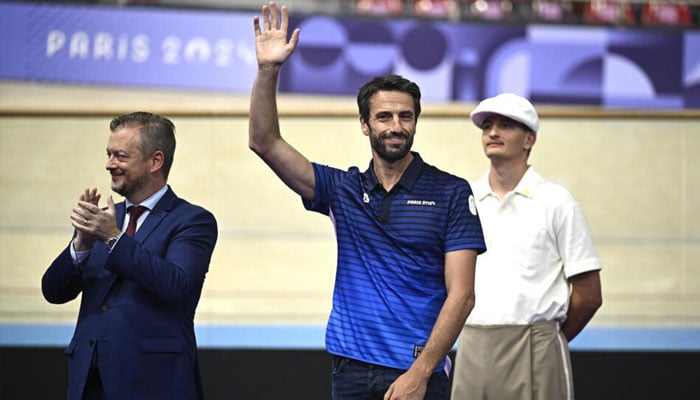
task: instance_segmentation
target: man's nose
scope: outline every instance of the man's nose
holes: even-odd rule
[[[110,156],[107,159],[105,166],[105,169],[108,170],[115,168],[115,166],[114,157]]]
[[[399,115],[394,115],[392,118],[391,125],[391,129],[394,131],[400,131],[401,129],[401,120]]]

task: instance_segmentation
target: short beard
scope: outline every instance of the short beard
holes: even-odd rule
[[[117,193],[126,198],[128,198],[132,195],[136,193],[145,186],[146,182],[145,178],[142,177],[137,180],[133,182],[125,182],[122,186],[118,187],[116,186],[112,186],[112,190]]]
[[[388,133],[379,135],[375,135],[371,128],[369,128],[369,134],[371,146],[378,156],[384,160],[391,163],[402,159],[408,155],[412,147],[413,141],[413,136],[404,132],[394,133]],[[405,139],[405,145],[399,148],[391,147],[387,146],[383,141],[383,138],[391,135],[400,136]]]

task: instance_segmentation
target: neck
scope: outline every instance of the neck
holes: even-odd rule
[[[128,200],[134,204],[139,204],[145,200],[152,196],[156,193],[161,189],[162,189],[166,182],[158,181],[160,182],[152,182],[147,185],[140,190],[138,192],[128,196]]]
[[[504,198],[505,194],[515,189],[518,184],[529,167],[527,163],[524,159],[522,162],[512,163],[500,163],[492,160],[489,176],[489,183],[493,192],[497,194],[500,198]]]
[[[393,187],[401,178],[403,174],[413,160],[413,155],[409,153],[403,158],[393,162],[389,162],[379,157],[375,156],[373,159],[373,167],[375,175],[386,191],[389,192]]]

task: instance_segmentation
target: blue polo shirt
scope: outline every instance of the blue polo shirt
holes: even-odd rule
[[[316,185],[316,200],[304,204],[307,209],[328,215],[334,223],[337,239],[337,266],[332,308],[326,331],[326,347],[330,353],[379,365],[406,370],[426,343],[446,296],[444,277],[444,257],[447,252],[464,249],[473,249],[480,253],[486,250],[479,218],[476,213],[471,189],[467,181],[424,163],[418,153],[413,153],[414,159],[398,183],[387,193],[374,174],[372,162],[363,174],[355,166],[346,171],[313,163]]]

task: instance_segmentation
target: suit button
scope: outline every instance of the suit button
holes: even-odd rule
[[[90,347],[92,347],[94,345],[94,341],[93,339],[89,339],[89,340],[88,342]]]
[[[107,307],[106,305],[102,305],[100,308],[100,310],[104,312],[105,311],[107,311]]]

